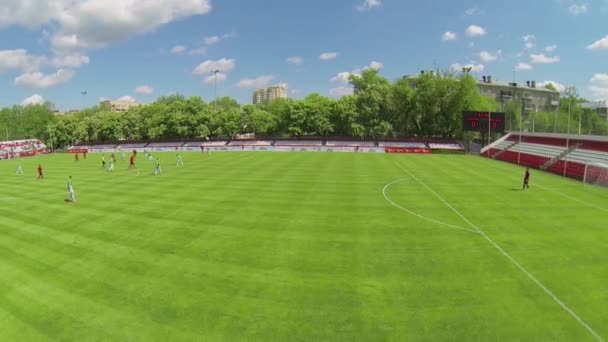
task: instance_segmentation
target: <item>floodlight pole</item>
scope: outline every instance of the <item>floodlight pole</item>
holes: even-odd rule
[[[49,134],[49,140],[51,148],[51,153],[54,153],[53,144],[52,132],[50,126],[51,125],[47,125],[47,127]]]
[[[571,111],[571,103],[572,97],[571,92],[568,99],[568,116],[567,141],[567,150],[571,149],[570,148],[569,143],[570,145],[570,131]],[[565,159],[564,169],[563,172],[563,176],[566,176],[567,170],[568,161],[569,160]]]
[[[221,71],[219,70],[215,70],[213,71],[214,75],[214,100],[218,101],[217,100],[217,74]]]
[[[519,139],[519,143],[521,146],[522,138],[523,120],[522,121],[525,110],[525,97],[522,97],[521,102],[522,100],[522,108],[520,116],[520,128]],[[518,152],[518,165],[520,165],[521,159],[521,147]]]

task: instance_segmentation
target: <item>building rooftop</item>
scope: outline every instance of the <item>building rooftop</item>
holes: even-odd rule
[[[529,86],[525,83],[519,83],[515,86],[512,85],[512,82],[494,81],[490,83],[479,80],[477,81],[478,85],[490,86],[503,87],[509,87],[517,89],[522,89],[534,91],[548,92],[549,93],[559,94],[559,91],[548,89],[543,86],[531,87]]]
[[[543,86],[532,87],[527,85],[527,83],[510,82],[498,81],[493,80],[490,82],[485,82],[481,79],[476,80],[478,85],[490,86],[501,87],[508,87],[520,90],[526,90],[544,92],[555,94],[559,94],[559,91],[556,91],[548,89]],[[404,76],[408,79],[416,80],[420,77],[417,74],[412,76]],[[516,83],[517,85],[513,87],[512,83]]]
[[[601,100],[597,101],[587,102],[582,104],[583,108],[593,109],[608,108],[608,100]]]

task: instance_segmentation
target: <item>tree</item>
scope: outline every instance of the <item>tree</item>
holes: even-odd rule
[[[556,87],[551,83],[549,83],[545,85],[545,88],[553,91],[558,91]]]
[[[248,127],[249,131],[257,135],[262,136],[269,136],[273,134],[275,130],[277,122],[275,117],[270,113],[266,111],[259,108],[255,107],[249,116]]]

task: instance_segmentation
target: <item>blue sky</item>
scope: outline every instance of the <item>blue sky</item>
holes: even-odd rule
[[[255,87],[286,83],[291,97],[301,97],[313,92],[336,97],[351,92],[345,81],[348,75],[370,67],[380,69],[381,74],[391,79],[433,68],[447,69],[461,65],[472,65],[478,77],[491,74],[497,80],[524,82],[530,80],[576,86],[582,95],[591,99],[608,99],[608,0],[463,1],[349,0],[272,0],[256,1],[234,0],[125,0],[121,1],[93,0],[2,0],[0,8],[0,107],[30,101],[50,100],[63,110],[93,105],[103,98],[117,99],[127,96],[141,102],[151,102],[158,96],[176,92],[189,96],[198,95],[209,101],[214,95],[212,70],[218,70],[218,94],[231,96],[247,104]]]

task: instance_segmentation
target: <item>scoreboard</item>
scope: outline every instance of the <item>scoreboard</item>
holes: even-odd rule
[[[491,129],[491,132],[495,132],[504,133],[505,129],[505,113],[501,112],[484,112],[465,111],[463,114],[463,131],[470,131],[487,132]]]

